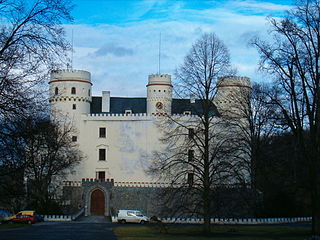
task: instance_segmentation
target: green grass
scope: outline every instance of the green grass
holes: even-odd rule
[[[3,229],[16,228],[30,226],[30,224],[11,224],[5,223],[7,224],[0,224],[0,229]]]
[[[116,227],[114,231],[119,240],[191,240],[206,240],[210,239],[219,240],[268,240],[272,239],[291,240],[299,240],[308,239],[310,236],[310,227],[272,226],[223,226],[219,225],[212,228],[212,232],[210,236],[204,236],[202,233],[202,226],[184,226],[174,225],[168,226],[168,234],[160,233],[159,229],[158,229],[152,225],[140,226],[135,226],[122,226]]]

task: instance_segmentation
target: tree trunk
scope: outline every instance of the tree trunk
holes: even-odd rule
[[[211,231],[210,217],[210,213],[208,210],[206,213],[205,211],[204,218],[204,224],[203,229],[205,234],[208,235],[209,235]]]
[[[318,186],[315,186],[313,190],[312,197],[312,239],[320,239],[320,206],[319,201],[320,197],[318,193],[320,192],[318,191],[317,190]]]

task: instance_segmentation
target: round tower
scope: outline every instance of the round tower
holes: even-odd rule
[[[217,107],[219,112],[223,115],[238,114],[248,107],[249,101],[248,103],[248,98],[250,95],[251,89],[251,85],[249,77],[220,77],[217,82],[217,94],[214,101]]]
[[[90,113],[91,91],[91,76],[89,72],[81,70],[56,70],[51,72],[50,85],[50,96],[49,101],[51,104],[51,110],[52,114],[63,116],[67,116],[72,119],[78,118],[77,115],[86,114]]]
[[[154,115],[171,114],[172,92],[171,76],[167,74],[151,74],[153,75],[149,75],[147,89],[147,113],[150,114]]]

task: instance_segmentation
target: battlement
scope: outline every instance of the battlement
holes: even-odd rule
[[[142,182],[130,181],[114,181],[114,179],[104,179],[86,178],[82,178],[82,181],[64,181],[62,182],[62,186],[69,187],[81,187],[83,183],[110,183],[115,187],[133,187],[154,188],[165,188],[169,187],[178,188],[186,185],[186,183],[174,183],[174,184],[167,182],[148,182],[140,181]],[[244,185],[237,183],[233,183],[235,184],[216,184],[212,186],[213,188],[222,187],[227,189],[228,188],[238,188]]]
[[[114,179],[104,179],[88,178],[82,178],[82,183],[94,183],[92,182],[98,183],[96,182],[103,183],[110,183],[114,184]]]
[[[244,87],[251,88],[250,79],[251,78],[245,77],[231,76],[233,77],[222,77],[218,78],[217,85],[218,89],[220,87]]]
[[[91,76],[90,72],[82,70],[74,70],[68,69],[65,69],[61,70],[55,70],[51,72],[51,78],[50,82],[60,80],[75,80],[86,81],[91,83]]]
[[[167,74],[151,74],[150,76],[149,74],[148,81],[148,85],[161,84],[166,84],[171,86],[171,75]]]
[[[121,120],[125,121],[132,120],[153,120],[161,117],[165,117],[167,115],[165,114],[155,114],[139,113],[133,114],[135,113],[130,114],[116,113],[95,113],[93,114],[88,114],[84,120],[117,120],[121,121]],[[186,114],[174,114],[170,117],[177,118],[188,118],[188,119],[197,117],[196,115]]]

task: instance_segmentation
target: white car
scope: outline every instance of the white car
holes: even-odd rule
[[[119,210],[118,213],[118,222],[123,223],[137,223],[144,224],[149,222],[149,218],[141,213],[141,211],[135,210]]]

